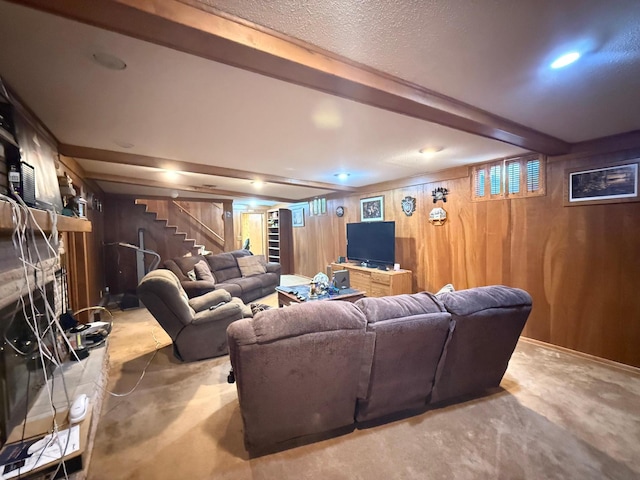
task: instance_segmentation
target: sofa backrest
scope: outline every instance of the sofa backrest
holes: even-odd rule
[[[244,250],[237,250],[235,251],[205,256],[205,257],[216,280],[216,283],[223,283],[230,279],[242,277],[236,258],[240,256],[251,255],[250,251]]]
[[[357,421],[366,421],[406,410],[421,408],[426,405],[433,386],[439,360],[448,337],[451,320],[451,316],[434,297],[426,293],[372,298],[364,298],[356,302],[367,318],[367,332],[376,336],[369,383],[366,395],[358,399]]]
[[[177,276],[180,281],[184,281],[189,280],[186,273],[194,269],[195,264],[199,262],[206,257],[199,255],[192,255],[190,256],[180,257],[176,257],[172,259],[168,260],[164,262],[164,267],[170,270]]]
[[[190,307],[188,296],[182,287],[178,278],[171,271],[164,269],[159,269],[150,272],[143,278],[137,288],[137,293],[140,299],[170,337],[174,339],[184,326],[190,323],[196,312]]]
[[[437,402],[481,391],[499,385],[532,307],[531,296],[523,290],[504,286],[488,286],[440,294],[436,296],[452,316],[455,325],[453,335],[443,354],[432,396],[431,402]]]
[[[245,428],[245,446],[251,451],[267,445],[275,445],[289,439],[325,432],[354,424],[355,408],[359,385],[367,383],[370,363],[371,345],[367,345],[365,335],[366,321],[363,313],[353,303],[337,301],[319,301],[260,312],[252,319],[245,319],[234,322],[227,329],[230,356],[237,383],[238,395]]]

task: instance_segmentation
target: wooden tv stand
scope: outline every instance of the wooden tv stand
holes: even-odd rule
[[[350,284],[351,288],[366,292],[366,295],[370,297],[378,297],[401,294],[408,294],[412,293],[412,272],[409,270],[401,270],[397,271],[391,270],[385,271],[372,268],[361,267],[359,265],[347,263],[331,263],[331,269],[332,273],[338,270],[349,270]]]

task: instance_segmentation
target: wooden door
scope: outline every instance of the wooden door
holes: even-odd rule
[[[243,244],[247,238],[250,240],[250,249],[253,254],[258,255],[265,254],[264,240],[265,232],[265,228],[264,213],[242,213],[241,228],[241,236],[242,240],[241,244]]]

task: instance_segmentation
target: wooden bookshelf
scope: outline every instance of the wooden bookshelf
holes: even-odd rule
[[[267,219],[268,261],[281,263],[281,274],[294,274],[293,259],[293,237],[291,211],[287,209],[277,209],[267,211]]]
[[[57,230],[61,232],[92,232],[92,225],[89,220],[75,217],[69,217],[57,214]],[[14,227],[12,216],[13,214],[11,205],[6,201],[0,199],[0,232],[5,233],[13,231]],[[41,210],[30,208],[34,219],[45,232],[51,232],[53,224],[49,211]]]

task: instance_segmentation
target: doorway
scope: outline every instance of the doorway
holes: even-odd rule
[[[250,247],[251,252],[256,255],[265,255],[265,234],[264,213],[241,213],[241,229],[242,245],[249,239]]]

